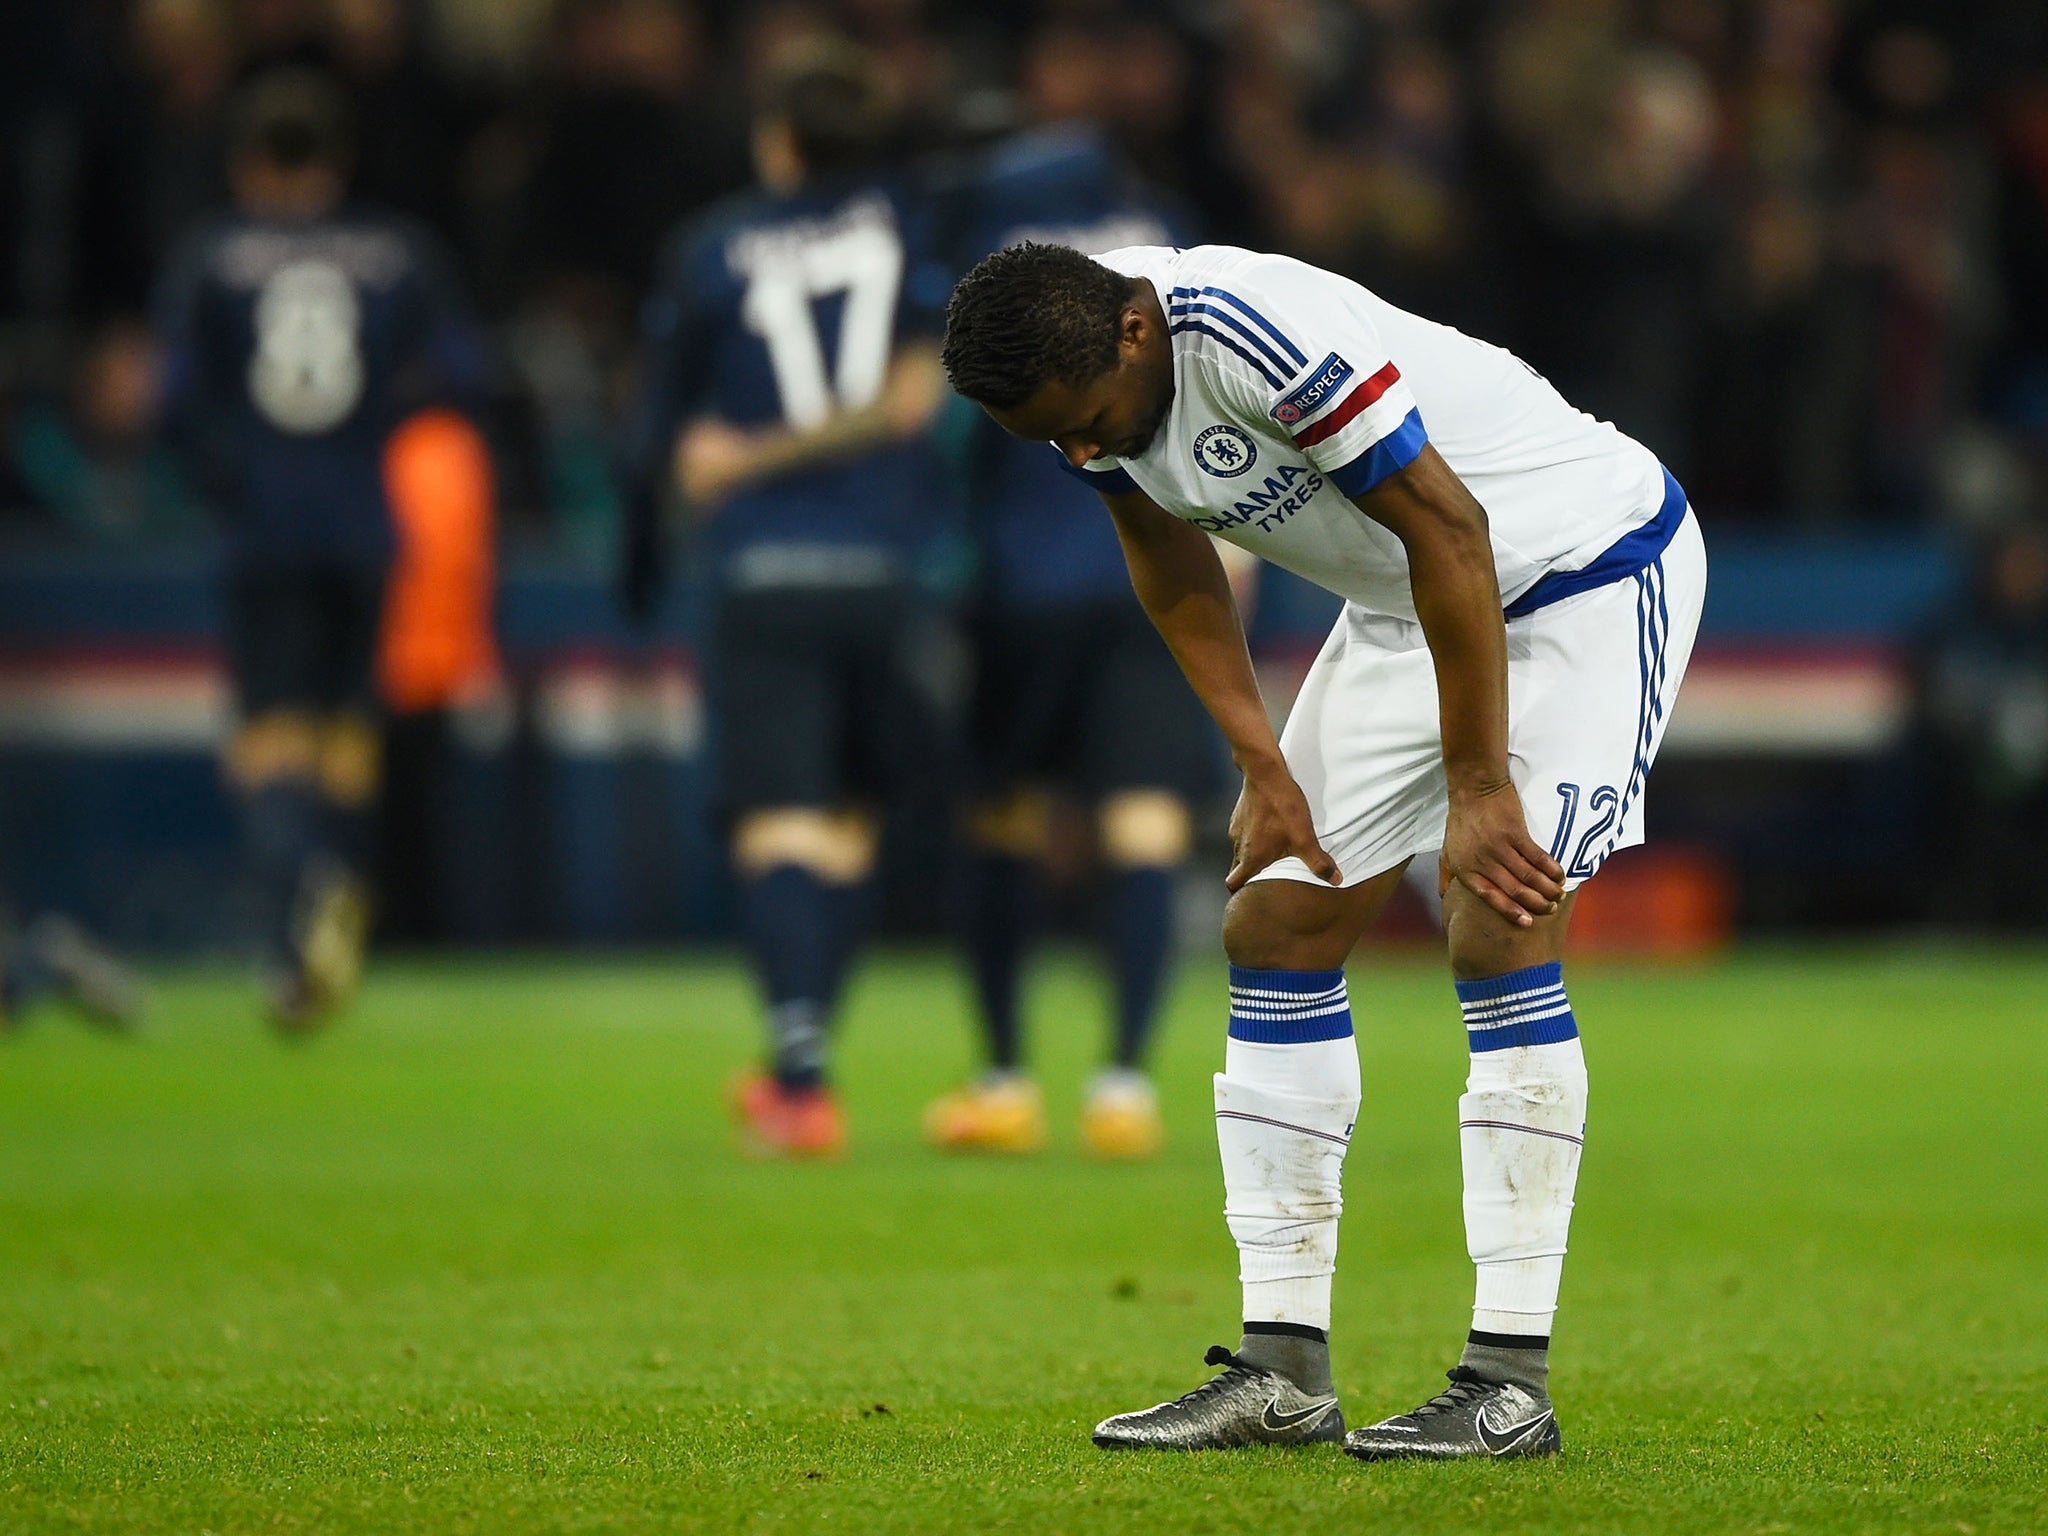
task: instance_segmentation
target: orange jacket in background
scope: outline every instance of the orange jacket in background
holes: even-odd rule
[[[491,688],[499,677],[501,664],[493,632],[495,487],[487,446],[478,430],[459,413],[436,409],[415,414],[393,433],[384,450],[383,472],[397,534],[397,555],[390,574],[378,665],[379,688],[386,706],[396,713],[413,713],[449,707]]]

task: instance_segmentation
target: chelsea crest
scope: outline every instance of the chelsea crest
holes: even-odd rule
[[[1219,424],[1206,428],[1195,437],[1191,448],[1197,465],[1212,476],[1228,478],[1243,474],[1251,468],[1256,458],[1256,447],[1249,435],[1233,425]]]

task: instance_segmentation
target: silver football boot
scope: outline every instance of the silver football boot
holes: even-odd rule
[[[1296,1445],[1338,1441],[1344,1437],[1344,1421],[1336,1396],[1307,1394],[1285,1376],[1248,1363],[1223,1346],[1212,1346],[1204,1357],[1207,1365],[1225,1367],[1221,1374],[1174,1401],[1105,1419],[1092,1431],[1095,1445],[1106,1448],[1184,1450],[1225,1449],[1259,1444]]]
[[[1447,1373],[1453,1385],[1414,1410],[1353,1431],[1343,1440],[1346,1453],[1367,1461],[1399,1459],[1514,1458],[1552,1455],[1561,1450],[1561,1434],[1550,1402],[1536,1398],[1520,1386],[1487,1381],[1463,1365]]]

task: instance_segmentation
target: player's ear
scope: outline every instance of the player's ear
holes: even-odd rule
[[[1134,301],[1127,304],[1120,317],[1119,345],[1121,349],[1127,356],[1142,349],[1149,336],[1150,326],[1143,309]]]

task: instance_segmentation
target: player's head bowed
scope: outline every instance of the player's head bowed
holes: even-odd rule
[[[962,278],[952,293],[947,312],[943,362],[954,389],[969,400],[1003,411],[1021,405],[1049,383],[1084,387],[1118,364],[1121,317],[1132,296],[1133,280],[1067,246],[1026,242],[987,256]]]

